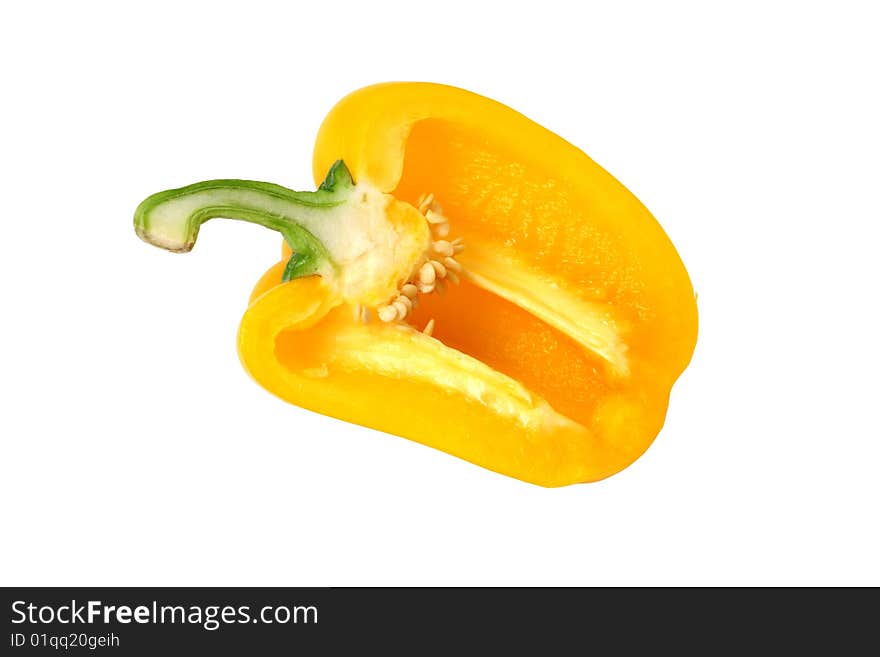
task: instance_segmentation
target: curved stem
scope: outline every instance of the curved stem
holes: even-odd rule
[[[189,252],[195,244],[201,225],[209,219],[219,217],[241,220],[261,225],[280,233],[294,252],[283,275],[285,280],[316,273],[324,264],[334,264],[326,248],[313,232],[327,214],[345,205],[355,186],[345,165],[340,161],[333,165],[324,183],[315,192],[298,192],[270,183],[242,180],[211,180],[153,194],[138,206],[134,218],[135,230],[142,239],[156,246],[175,252]]]

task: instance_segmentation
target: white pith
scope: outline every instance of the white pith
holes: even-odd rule
[[[416,232],[398,227],[388,221],[386,211],[388,204],[394,201],[392,197],[365,183],[360,183],[352,190],[350,199],[333,216],[339,220],[316,222],[315,227],[302,223],[326,248],[335,266],[333,272],[319,272],[331,281],[344,301],[353,305],[377,307],[398,294],[401,283],[408,278],[417,261],[414,255],[426,251],[431,243],[428,231]]]

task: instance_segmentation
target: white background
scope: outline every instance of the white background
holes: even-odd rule
[[[0,574],[0,584],[181,585],[879,585],[880,433],[877,420],[880,133],[877,20],[868,3],[696,3],[481,3],[337,2],[323,3],[29,3],[0,9],[2,236]],[[279,401],[249,379],[236,358],[235,333],[252,284],[279,255],[278,235],[236,222],[212,222],[188,257],[165,253],[139,242],[130,226],[134,206],[149,193],[203,179],[237,176],[311,189],[311,147],[321,118],[340,97],[359,86],[385,80],[426,80],[454,84],[502,101],[567,138],[616,175],[653,211],[677,246],[699,293],[700,336],[694,360],[673,391],[666,426],[648,453],[627,470],[601,483],[548,490],[497,475],[417,444],[315,415]]]

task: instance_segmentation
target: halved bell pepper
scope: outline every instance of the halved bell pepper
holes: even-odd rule
[[[313,157],[317,192],[294,192],[275,185],[236,180],[210,181],[154,195],[139,206],[134,223],[143,239],[172,250],[190,250],[203,220],[218,216],[254,221],[279,231],[284,237],[283,258],[258,281],[240,327],[239,354],[246,369],[265,388],[293,404],[435,447],[500,473],[548,487],[599,480],[626,468],[648,448],[664,422],[670,389],[691,358],[697,336],[697,310],[691,282],[674,246],[648,210],[620,183],[576,147],[504,105],[461,89],[429,83],[388,83],[359,90],[340,101],[321,125]]]

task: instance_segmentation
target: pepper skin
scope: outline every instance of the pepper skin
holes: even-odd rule
[[[466,247],[457,257],[464,269],[462,284],[442,294],[425,294],[406,321],[364,321],[317,274],[282,282],[284,261],[270,269],[257,285],[240,327],[239,348],[242,364],[263,387],[291,403],[350,422],[409,438],[504,474],[547,487],[600,480],[628,466],[648,448],[663,425],[671,387],[691,359],[697,337],[697,311],[692,285],[676,250],[656,220],[626,188],[576,147],[504,105],[461,89],[429,83],[389,83],[364,88],[343,99],[327,116],[318,134],[313,160],[316,183],[341,159],[358,184],[365,183],[414,207],[430,191]],[[433,337],[416,330],[433,320]]]

